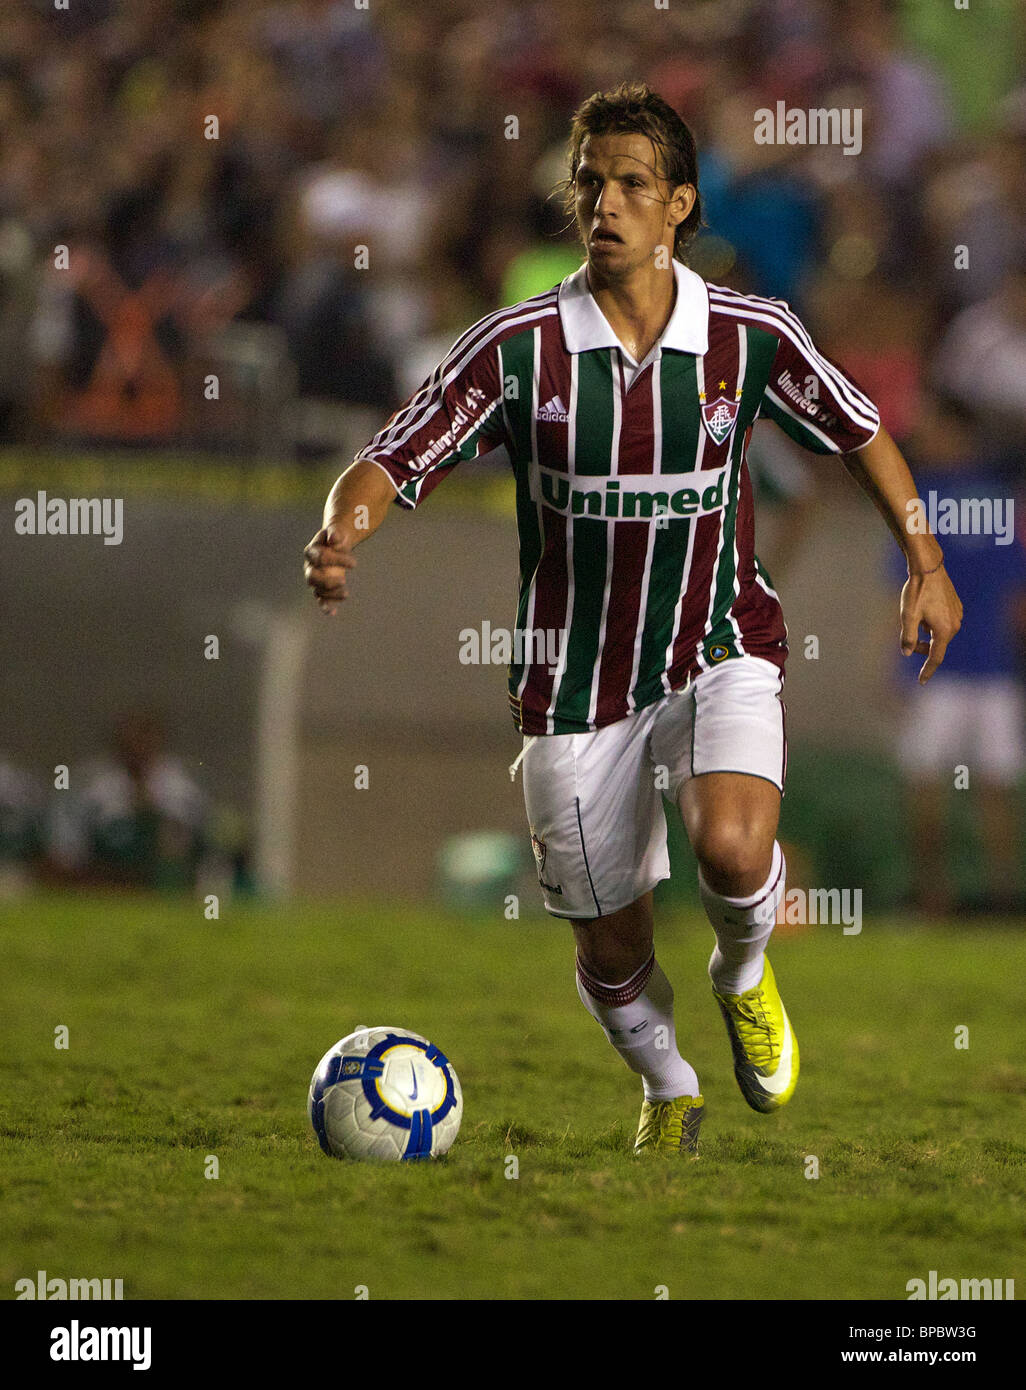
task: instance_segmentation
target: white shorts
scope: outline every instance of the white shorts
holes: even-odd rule
[[[941,670],[924,686],[909,692],[904,723],[899,739],[899,761],[910,780],[953,779],[955,766],[963,765],[986,781],[1006,786],[1016,783],[1023,772],[1023,692],[1015,677],[977,677],[948,674]]]
[[[610,914],[634,902],[670,874],[663,795],[677,802],[682,785],[691,777],[711,772],[732,771],[764,778],[782,790],[786,767],[786,740],[781,671],[763,658],[742,656],[699,674],[687,687],[595,732],[525,737],[522,757],[525,801],[534,853],[546,909],[554,916],[589,919]]]

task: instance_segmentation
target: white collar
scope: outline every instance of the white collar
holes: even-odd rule
[[[558,293],[558,307],[567,351],[576,353],[615,346],[629,356],[596,302],[589,288],[586,263],[562,281]],[[702,355],[708,351],[709,298],[706,281],[674,258],[672,263],[676,284],[676,300],[669,320],[657,346],[662,349],[671,349]]]

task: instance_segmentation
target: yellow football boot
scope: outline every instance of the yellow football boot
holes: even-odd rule
[[[643,1153],[674,1154],[694,1154],[697,1150],[699,1129],[704,1115],[704,1101],[702,1097],[681,1096],[670,1100],[643,1103],[634,1152],[637,1156]]]
[[[799,1074],[799,1053],[798,1044],[780,997],[769,961],[765,959],[763,978],[759,985],[738,995],[724,995],[712,990],[725,1020],[734,1058],[736,1079],[746,1101],[756,1111],[766,1114],[783,1106],[793,1094]]]

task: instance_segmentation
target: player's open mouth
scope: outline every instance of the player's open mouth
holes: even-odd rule
[[[608,231],[597,231],[591,235],[591,245],[605,245],[622,244],[622,239],[618,234]]]

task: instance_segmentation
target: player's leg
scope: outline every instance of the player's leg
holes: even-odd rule
[[[734,1056],[736,1078],[748,1104],[763,1112],[781,1107],[792,1095],[798,1076],[799,1052],[765,952],[784,890],[785,862],[776,835],[786,760],[781,675],[771,663],[753,657],[734,658],[702,675],[668,709],[653,731],[652,756],[657,766],[664,764],[698,863],[701,898],[717,941],[709,965],[714,994],[724,1017]]]
[[[571,920],[577,945],[577,984],[580,997],[626,1065],[642,1077],[645,1097],[637,1149],[694,1151],[702,1106],[696,1074],[677,1049],[673,1012],[673,991],[653,951],[652,888],[669,873],[664,813],[647,760],[647,735],[651,716],[643,713],[591,734],[538,738],[526,749],[523,763],[525,800],[546,909]]]
[[[926,778],[918,772],[904,784],[904,809],[910,867],[910,897],[907,906],[917,913],[933,918],[942,918],[954,914],[957,900],[950,870],[951,859],[948,841],[949,786],[936,777]]]
[[[725,1022],[733,1055],[736,1080],[748,1105],[763,1114],[784,1106],[795,1090],[799,1071],[799,1049],[765,952],[784,890],[785,861],[775,837],[779,810],[780,791],[765,779],[736,773],[710,773],[690,779],[681,791],[681,810],[698,859],[701,898],[717,940],[708,966],[714,994]]]
[[[955,767],[968,761],[978,717],[961,677],[952,677],[941,671],[909,699],[899,734],[897,753],[904,780],[904,809],[910,867],[912,906],[927,916],[949,916],[956,908],[955,886],[952,878],[949,839],[950,794]]]
[[[625,980],[635,975],[647,962],[653,951],[653,892],[649,891],[622,909],[604,916],[572,922],[579,965],[593,978],[601,980]]]
[[[967,714],[963,725],[974,732],[977,743],[971,760],[978,770],[975,801],[978,809],[978,831],[987,872],[986,906],[998,912],[1014,912],[1020,899],[1020,824],[1018,787],[1024,768],[1024,740],[1023,693],[1019,680],[1009,677],[996,677],[972,682],[970,695],[974,717]]]
[[[577,988],[582,1002],[628,1067],[643,1078],[644,1098],[634,1153],[695,1153],[705,1107],[696,1073],[679,1052],[676,1038],[673,989],[654,954],[652,896],[650,891],[628,907],[607,917],[572,924],[577,947]]]
[[[649,891],[629,906],[610,916],[572,923],[577,949],[577,986],[582,1001],[628,1066],[642,1077],[646,1099],[652,1101],[699,1095],[698,1079],[692,1067],[680,1056],[675,1035],[672,986],[655,958],[653,942],[653,893]]]
[[[774,927],[777,910],[784,892],[784,858],[776,837],[781,797],[779,788],[761,777],[733,772],[711,772],[689,778],[680,789],[679,804],[684,824],[699,866],[699,884],[702,901],[717,939],[708,969],[714,987],[719,994],[740,994],[758,984],[763,975],[764,951]]]
[[[1018,788],[999,781],[985,781],[978,788],[979,833],[987,872],[986,905],[991,910],[1008,913],[1016,912],[1020,899],[1020,865],[1021,861]]]

